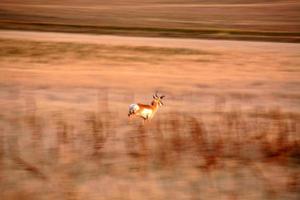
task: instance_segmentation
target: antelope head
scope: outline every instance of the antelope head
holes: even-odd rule
[[[155,100],[152,101],[152,105],[157,104],[157,105],[162,106],[164,105],[162,101],[162,100],[165,96],[164,95],[160,96],[159,97],[157,91],[154,96],[153,94],[153,99]]]

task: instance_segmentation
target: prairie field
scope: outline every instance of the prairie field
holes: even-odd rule
[[[0,35],[0,94],[1,98],[0,105],[0,189],[1,199],[299,199],[300,143],[299,126],[300,112],[299,80],[300,44],[256,42],[130,37],[80,34],[9,31],[1,30]],[[165,95],[164,105],[151,122],[144,123],[138,118],[128,120],[128,105],[134,102],[149,103],[155,91]]]
[[[24,30],[83,33],[140,36],[163,37],[188,38],[202,38],[217,39],[267,41],[300,42],[300,2],[297,0],[224,0],[220,1],[216,0],[109,0],[53,0],[49,1],[41,0],[1,0],[0,5],[0,29]]]
[[[154,200],[189,200],[240,200],[299,200],[300,194],[300,27],[299,1],[293,0],[210,0],[126,0],[122,1],[70,0],[52,1],[30,0],[1,0],[0,8],[0,199],[7,200]],[[128,106],[133,103],[150,104],[154,93],[165,95],[162,106],[152,120],[144,122],[138,117],[128,118]]]

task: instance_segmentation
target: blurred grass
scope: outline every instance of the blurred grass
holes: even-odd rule
[[[187,48],[174,48],[162,47],[140,46],[122,46],[114,45],[116,46],[108,45],[86,44],[63,42],[46,42],[32,41],[20,40],[0,39],[0,59],[6,59],[27,58],[31,60],[31,62],[55,62],[73,57],[81,60],[100,59],[119,61],[136,62],[150,62],[160,60],[168,59],[175,56],[203,56],[216,55],[217,53],[209,51],[191,49]]]
[[[46,23],[23,22],[1,21],[0,24],[0,29],[23,30],[46,31],[57,32],[82,33],[102,34],[115,35],[140,36],[155,37],[163,37],[186,38],[198,38],[221,39],[247,40],[252,41],[261,41],[284,42],[294,42],[298,43],[300,40],[300,32],[278,31],[265,31],[229,29],[215,29],[211,28],[203,29],[174,28],[144,27],[101,26],[82,25],[78,25]]]
[[[237,0],[212,1],[204,0],[199,1],[191,0],[178,0],[174,1],[164,0],[150,0],[138,1],[134,0],[110,1],[111,2],[91,0],[87,1],[77,0],[70,5],[70,1],[66,0],[46,2],[35,0],[20,1],[19,0],[1,2],[0,17],[0,29],[69,32],[83,33],[106,34],[140,36],[165,37],[190,38],[202,38],[244,40],[273,41],[290,42],[299,42],[299,11],[300,3],[296,0],[283,1],[275,0],[249,0],[245,1]]]
[[[55,197],[59,199],[84,199],[95,196],[101,199],[114,198],[112,194],[119,195],[125,194],[120,183],[132,186],[128,190],[131,195],[122,199],[148,199],[147,193],[153,195],[150,199],[161,199],[172,196],[175,187],[177,196],[173,199],[182,199],[180,196],[216,198],[221,195],[231,199],[232,195],[239,199],[258,199],[279,199],[283,198],[296,199],[299,195],[299,172],[300,157],[299,116],[286,113],[278,109],[259,109],[247,111],[237,110],[224,111],[219,105],[217,110],[211,110],[212,118],[200,113],[179,112],[175,110],[158,114],[152,121],[143,126],[139,119],[130,122],[125,119],[120,112],[112,111],[107,107],[109,99],[99,99],[99,108],[95,111],[75,113],[71,111],[57,111],[50,113],[38,109],[37,103],[33,97],[28,96],[24,104],[15,107],[10,113],[4,112],[1,117],[0,152],[0,183],[1,194],[4,199],[13,199],[17,196],[22,199],[51,199]],[[148,189],[139,188],[138,184],[144,184]],[[118,184],[114,187],[110,187],[111,183]],[[186,187],[177,187],[181,183]],[[105,191],[98,188],[105,188]]]

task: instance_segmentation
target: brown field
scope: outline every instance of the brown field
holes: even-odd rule
[[[296,0],[169,0],[51,0],[1,0],[0,7],[0,199],[7,200],[150,200],[182,199],[201,200],[214,199],[223,200],[300,200],[300,2]],[[136,102],[149,104],[155,91],[165,95],[164,104],[152,121],[143,124],[141,118],[127,119],[128,105]]]
[[[54,0],[50,1],[38,0],[1,0],[0,5],[0,29],[20,29],[46,31],[71,32],[78,32],[121,35],[144,36],[194,38],[210,38],[244,40],[284,41],[287,42],[300,42],[300,2],[297,0],[224,0],[220,1],[214,0],[124,0],[113,0],[109,1],[99,0]]]
[[[298,199],[300,195],[300,137],[299,133],[300,105],[300,55],[300,44],[280,43],[154,38],[88,35],[82,34],[26,32],[1,30],[0,36],[0,199],[163,199]],[[154,119],[143,126],[140,119],[127,120],[127,109],[129,104],[135,102],[149,103],[155,90],[166,95],[165,106],[159,110]]]

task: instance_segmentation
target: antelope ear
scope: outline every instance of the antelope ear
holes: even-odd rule
[[[162,99],[165,97],[165,96],[164,95],[159,98]]]
[[[156,98],[153,94],[153,99],[157,99]]]

